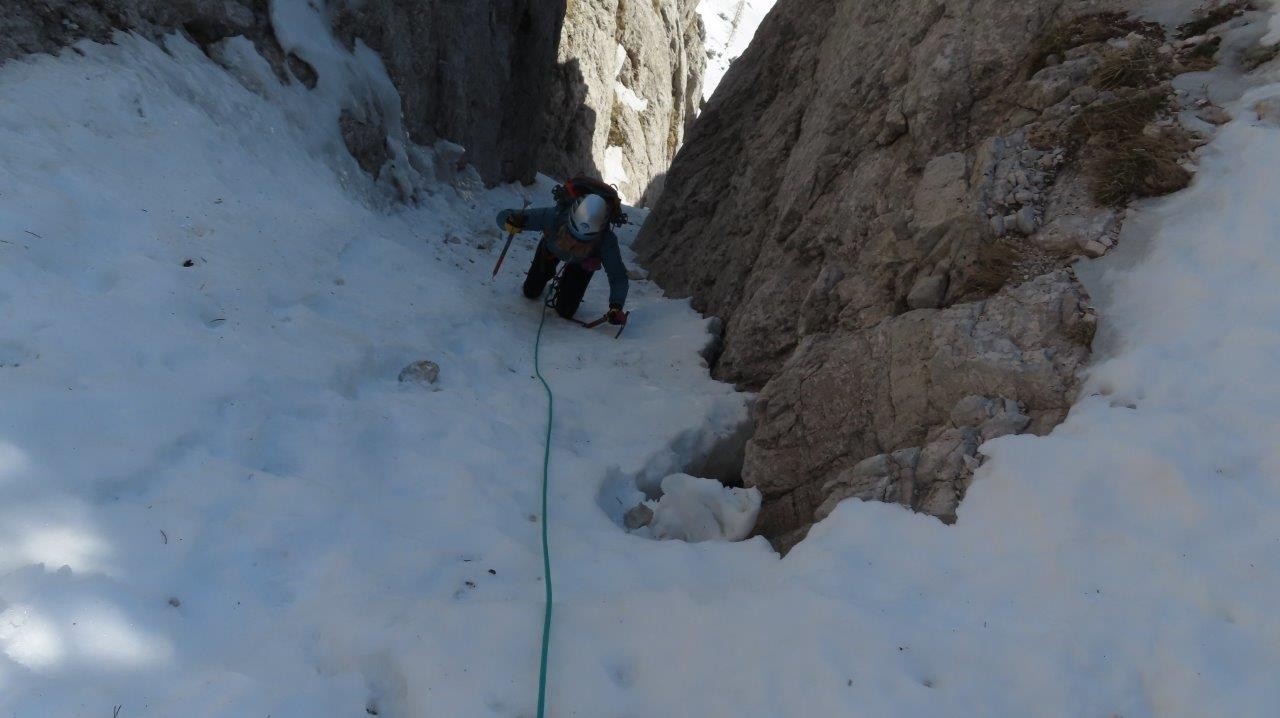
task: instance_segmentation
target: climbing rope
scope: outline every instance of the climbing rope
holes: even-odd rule
[[[557,288],[558,281],[553,281],[547,293],[535,342],[535,372],[547,395],[547,423],[542,474],[542,498],[541,527],[545,585],[545,605],[542,636],[537,717],[544,718],[545,714],[549,645],[552,617],[553,592],[550,555],[548,537],[548,497],[549,467],[554,409],[554,397],[551,389],[540,369],[540,346],[547,315],[547,306]]]

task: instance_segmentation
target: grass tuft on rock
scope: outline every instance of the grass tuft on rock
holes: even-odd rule
[[[1183,71],[1208,71],[1217,65],[1216,56],[1223,40],[1219,37],[1215,37],[1197,45],[1182,56],[1181,61]]]
[[[622,126],[623,106],[619,103],[615,101],[612,110],[609,131],[607,141],[609,146],[625,147],[627,145],[625,132]]]
[[[1126,36],[1132,32],[1163,38],[1163,31],[1159,25],[1138,21],[1121,12],[1103,12],[1083,15],[1060,23],[1044,34],[1032,49],[1032,73],[1046,66],[1046,61],[1052,56],[1063,57],[1069,50],[1089,44]]]
[[[1103,206],[1121,206],[1134,197],[1159,196],[1186,187],[1192,174],[1178,162],[1194,145],[1190,134],[1179,126],[1157,129],[1153,123],[1169,110],[1173,98],[1166,84],[1147,90],[1128,90],[1113,100],[1096,104],[1085,109],[1068,128],[1069,144],[1083,157],[1083,174],[1088,178],[1093,199]]]
[[[1160,52],[1157,44],[1152,42],[1136,42],[1125,48],[1111,48],[1104,55],[1102,63],[1092,76],[1091,84],[1099,89],[1108,90],[1123,88],[1148,88],[1160,83],[1172,75],[1170,59]]]
[[[1045,122],[1027,138],[1036,148],[1065,147],[1071,157],[1078,158],[1080,171],[1088,183],[1093,200],[1103,206],[1121,207],[1133,198],[1167,194],[1187,186],[1192,175],[1180,162],[1195,145],[1195,136],[1177,124],[1158,122],[1173,110],[1174,96],[1168,81],[1187,60],[1187,54],[1175,60],[1171,53],[1161,51],[1165,36],[1160,25],[1136,20],[1122,13],[1098,13],[1076,17],[1051,29],[1032,49],[1033,63],[1038,70],[1055,55],[1064,60],[1071,49],[1124,37],[1128,41],[1098,48],[1102,60],[1089,79],[1089,84],[1101,92],[1098,100],[1088,104],[1068,122]],[[997,252],[974,263],[979,269],[970,280],[979,285],[997,282],[1009,269],[1008,259]],[[1190,51],[1211,62],[1219,45],[1210,41]]]
[[[1272,45],[1258,45],[1245,52],[1241,59],[1241,66],[1246,71],[1252,71],[1276,58],[1280,53],[1280,43]]]
[[[1171,128],[1154,135],[1142,134],[1137,136],[1110,138],[1099,146],[1085,165],[1086,173],[1090,179],[1092,196],[1100,204],[1110,206],[1124,206],[1131,198],[1158,196],[1174,192],[1187,186],[1193,175],[1178,161],[1193,145],[1184,130]]]
[[[1256,9],[1253,4],[1247,0],[1234,0],[1201,11],[1194,16],[1192,20],[1178,27],[1177,32],[1177,37],[1184,40],[1205,34],[1210,30],[1233,19],[1247,11]]]
[[[673,107],[669,123],[667,142],[667,154],[669,159],[674,158],[680,146],[682,125],[682,121],[679,105]]]
[[[989,296],[997,292],[1012,281],[1019,256],[1019,246],[1008,238],[999,238],[994,240],[980,244],[970,265],[951,280],[965,289],[964,295],[965,299]]]
[[[1108,133],[1124,136],[1131,136],[1141,133],[1143,129],[1169,107],[1171,96],[1168,86],[1161,86],[1149,90],[1132,92],[1122,95],[1108,102],[1102,102],[1085,108],[1070,126],[1069,133],[1078,145],[1096,135]]]

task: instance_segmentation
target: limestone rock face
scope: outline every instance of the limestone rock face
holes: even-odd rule
[[[236,35],[247,35],[276,65],[284,62],[283,54],[264,28],[269,28],[269,0],[117,0],[93,2],[86,0],[0,0],[0,61],[34,53],[49,53],[84,38],[107,43],[115,30],[131,30],[153,35],[183,27],[195,40],[203,42]]]
[[[985,437],[1008,430],[1045,432],[1063,417],[1073,398],[1076,372],[1088,357],[1094,322],[1085,294],[1066,267],[1074,257],[1099,255],[1112,245],[1119,224],[1116,209],[1095,206],[1061,139],[1074,115],[1102,94],[1089,86],[1103,42],[1036,68],[1035,44],[1057,21],[1113,7],[1088,0],[967,1],[780,0],[691,130],[636,246],[652,277],[675,295],[692,297],[695,308],[724,320],[723,350],[714,369],[716,376],[762,392],[743,478],[765,494],[760,531],[787,546],[841,498],[856,496],[897,502],[951,521]],[[992,425],[954,422],[951,411],[968,396],[1014,408]]]
[[[329,2],[334,31],[350,45],[359,40],[378,52],[401,95],[405,126],[411,139],[423,145],[442,138],[468,148],[466,158],[487,182],[532,181],[540,165],[548,125],[556,119],[544,117],[547,99],[555,88],[557,43],[563,23],[565,0],[501,0],[469,2],[370,0],[366,2]]]
[[[441,138],[467,147],[467,158],[487,181],[532,181],[538,171],[563,179],[583,171],[617,184],[626,198],[635,203],[667,168],[695,113],[706,61],[695,0],[498,0],[486,3],[428,2],[408,3],[391,0],[338,4],[333,14],[334,30],[351,44],[358,38],[380,54],[403,98],[405,124],[413,140],[425,144]]]
[[[554,176],[566,176],[582,171],[598,171],[606,181],[616,184],[628,202],[649,203],[661,192],[661,179],[684,138],[685,129],[697,114],[706,62],[701,20],[696,11],[698,0],[571,0],[558,53],[560,76],[551,107],[552,122],[543,168]]]
[[[1071,402],[1077,374],[1089,357],[1087,346],[1097,323],[1083,291],[1066,269],[1006,289],[985,300],[954,305],[946,309],[910,311],[862,331],[838,331],[807,336],[773,380],[768,383],[755,407],[756,433],[747,447],[744,477],[766,495],[760,529],[769,535],[783,535],[829,513],[835,502],[848,496],[897,502],[951,521],[975,463],[981,441],[1027,430],[1043,432],[1060,421]]]
[[[394,124],[420,145],[445,140],[467,148],[465,158],[487,182],[531,181],[539,170],[560,178],[578,172],[609,176],[632,201],[640,200],[665,171],[697,109],[705,63],[701,23],[694,0],[494,0],[486,2],[375,0],[331,0],[324,4],[336,36],[352,48],[358,41],[377,51],[401,95],[403,123],[380,118],[375,108],[359,107],[343,117],[342,132],[360,165],[376,176],[387,153],[383,136]],[[157,36],[180,29],[204,47],[238,34],[250,38],[284,80],[315,86],[315,70],[299,58],[285,54],[274,35],[269,0],[0,0],[0,61],[35,52],[53,52],[84,37],[106,43],[117,29]]]
[[[882,4],[868,0],[821,0],[809,3],[779,2],[741,61],[732,68],[693,129],[666,182],[675,192],[657,205],[639,240],[639,249],[654,278],[675,294],[692,296],[697,309],[726,318],[728,339],[717,371],[725,379],[759,388],[781,367],[801,337],[813,330],[866,327],[906,309],[914,289],[916,307],[935,304],[940,285],[947,285],[940,305],[988,294],[1002,283],[988,276],[1004,258],[983,208],[998,191],[1009,196],[1011,231],[1033,233],[1045,220],[1035,203],[1035,172],[1025,172],[1021,151],[1029,148],[1026,132],[1007,140],[996,132],[1020,106],[1008,89],[1026,69],[1028,48],[1062,3],[1055,1],[950,3],[934,0]],[[1030,208],[1018,215],[1017,189]]]

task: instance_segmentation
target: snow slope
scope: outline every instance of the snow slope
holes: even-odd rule
[[[541,562],[536,519],[544,402],[530,362],[540,306],[519,296],[519,278],[532,253],[522,237],[497,282],[488,281],[498,242],[493,212],[522,200],[515,190],[482,191],[464,176],[412,210],[389,214],[369,208],[379,194],[342,151],[333,125],[308,119],[333,115],[327,102],[341,94],[269,87],[271,101],[250,92],[184,40],[172,39],[168,53],[131,37],[117,45],[8,64],[0,74],[0,411],[0,715],[102,715],[123,704],[122,716],[359,715],[371,699],[388,715],[476,715],[528,707],[539,639]],[[675,473],[685,456],[745,419],[743,398],[709,380],[697,352],[708,340],[704,319],[637,282],[631,327],[620,341],[555,320],[545,336],[544,369],[560,394],[552,501],[565,607],[637,584],[664,559],[652,541],[626,535],[602,507],[604,477]],[[441,364],[438,391],[397,384],[399,369],[420,358]],[[694,572],[728,549],[689,547]],[[603,280],[590,293],[583,312],[606,309]],[[240,69],[268,87],[269,71],[251,65]],[[549,184],[528,189],[535,199],[550,199]]]
[[[530,246],[521,240],[497,282],[487,278],[498,249],[491,212],[521,201],[513,187],[484,192],[467,174],[422,187],[417,208],[382,210],[391,187],[374,185],[356,170],[326,121],[345,93],[280,88],[240,45],[236,70],[259,95],[177,38],[166,52],[134,38],[0,67],[0,486],[0,715],[9,716],[249,716],[532,716],[542,604],[537,487],[544,403],[530,363],[539,310],[516,290]],[[997,439],[953,527],[887,504],[846,502],[781,562],[759,538],[740,543],[656,541],[625,533],[617,524],[636,491],[676,474],[744,419],[744,398],[709,380],[696,352],[706,340],[705,321],[637,281],[632,325],[620,341],[554,320],[547,333],[543,366],[558,394],[550,522],[557,594],[549,701],[552,716],[1268,716],[1280,705],[1280,620],[1272,608],[1280,583],[1280,209],[1271,197],[1280,179],[1280,128],[1259,123],[1248,107],[1280,92],[1279,76],[1230,106],[1237,118],[1203,152],[1192,188],[1136,210],[1118,255],[1104,259],[1097,293],[1113,347],[1090,374],[1085,398],[1052,436]],[[441,364],[436,390],[397,384],[396,372],[418,358]],[[587,309],[604,309],[603,281],[588,296]]]
[[[708,60],[703,87],[703,99],[710,98],[733,62],[745,52],[759,26],[777,0],[702,0],[697,9],[702,18],[706,32],[706,44]]]

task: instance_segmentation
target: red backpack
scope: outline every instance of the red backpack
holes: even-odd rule
[[[581,174],[552,189],[552,194],[557,204],[561,209],[565,209],[575,200],[586,195],[595,194],[605,199],[609,209],[609,223],[617,228],[628,223],[627,215],[622,211],[623,205],[616,187]]]

